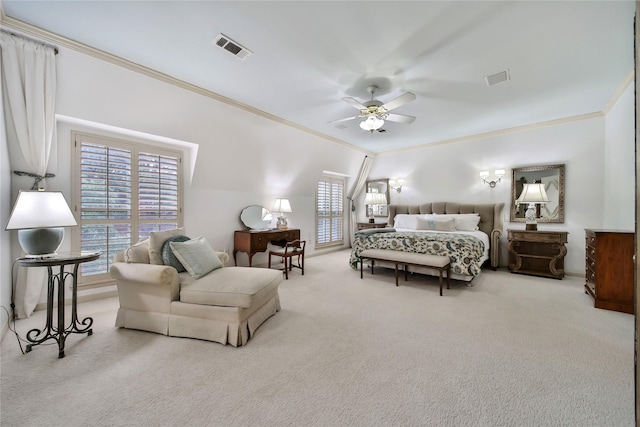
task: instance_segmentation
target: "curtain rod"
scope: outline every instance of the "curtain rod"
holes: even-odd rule
[[[53,48],[55,54],[57,55],[58,53],[58,47],[54,45],[47,43],[37,39],[26,36],[25,35],[16,33],[2,29],[0,29],[0,31],[9,35],[21,38],[41,44],[48,47]]]

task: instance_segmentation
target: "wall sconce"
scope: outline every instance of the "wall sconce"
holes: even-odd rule
[[[505,175],[505,170],[503,169],[499,169],[494,171],[495,178],[493,179],[489,178],[489,171],[481,171],[480,173],[480,177],[483,181],[483,182],[487,184],[492,188],[494,188],[498,182],[501,182],[501,178]]]
[[[391,188],[399,193],[401,192],[404,181],[405,180],[401,178],[399,179],[393,180],[389,180],[389,185]]]

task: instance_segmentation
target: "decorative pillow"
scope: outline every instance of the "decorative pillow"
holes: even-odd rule
[[[150,264],[163,265],[162,252],[163,245],[166,240],[170,237],[178,235],[185,235],[185,228],[178,228],[176,229],[169,230],[158,232],[151,232],[149,236],[149,252]]]
[[[204,237],[199,237],[183,242],[168,242],[174,254],[186,269],[190,275],[197,279],[216,269],[224,267],[218,256],[211,247]]]
[[[145,239],[131,246],[124,251],[124,258],[125,262],[130,263],[143,263],[148,264],[150,263],[149,256],[149,239]]]
[[[417,218],[417,230],[424,230],[447,231],[456,231],[454,226],[455,222],[454,218],[435,219]]]
[[[179,273],[186,271],[185,267],[182,264],[177,258],[173,252],[169,244],[171,242],[183,242],[191,239],[186,236],[182,235],[178,235],[170,237],[164,242],[162,250],[162,257],[164,265],[173,266]]]
[[[480,221],[480,215],[474,213],[472,214],[452,214],[438,215],[438,217],[445,218],[453,218],[455,222],[455,229],[459,231],[476,231],[479,229],[478,225]]]
[[[425,216],[424,215],[414,214],[397,214],[394,218],[394,227],[402,229],[417,229],[417,219]]]

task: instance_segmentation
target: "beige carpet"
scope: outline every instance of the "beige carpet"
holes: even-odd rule
[[[415,276],[395,288],[392,272],[364,276],[348,267],[348,251],[308,258],[305,277],[296,269],[280,287],[283,310],[263,324],[246,347],[236,348],[208,342],[113,328],[118,299],[80,304],[80,316],[94,316],[94,336],[72,336],[67,340],[66,357],[58,360],[55,346],[38,346],[30,353],[22,356],[14,336],[9,332],[2,343],[0,419],[2,426],[466,426],[630,426],[634,424],[633,315],[597,309],[582,289],[583,279],[567,277],[562,281],[509,274],[505,271],[484,271],[471,288],[458,281],[440,298],[436,278]],[[17,325],[21,334],[43,324],[42,311]]]

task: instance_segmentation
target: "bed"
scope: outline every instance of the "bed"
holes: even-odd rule
[[[357,231],[349,262],[352,268],[356,269],[359,261],[359,253],[366,249],[385,249],[450,256],[451,261],[451,278],[470,282],[481,273],[481,267],[485,264],[495,270],[499,265],[499,242],[503,226],[502,213],[505,203],[485,204],[462,204],[454,202],[436,202],[417,205],[388,205],[389,216],[387,228],[374,228]],[[438,276],[438,269],[413,267],[413,272]],[[375,264],[384,266],[384,262]]]

